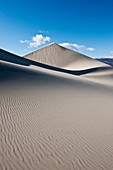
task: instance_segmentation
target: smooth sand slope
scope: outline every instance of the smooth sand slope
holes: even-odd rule
[[[106,64],[101,62],[90,58],[84,55],[68,49],[61,46],[55,43],[54,43],[50,45],[42,48],[36,51],[26,55],[24,57],[35,61],[50,65],[58,67],[63,68],[70,70],[76,70],[87,69],[97,67],[104,67],[109,66]]]
[[[3,60],[3,52],[2,54],[0,62],[0,141],[0,170],[8,169],[9,170],[113,170],[113,87],[111,82],[110,86],[105,83],[87,80],[86,75],[82,76],[73,75],[71,74],[42,67],[42,65],[33,65],[32,61],[29,60],[29,65],[25,64],[11,62],[14,55],[8,56],[9,61]],[[18,58],[19,61],[24,62],[24,58]],[[94,74],[93,72],[86,74]]]
[[[108,68],[110,69],[106,68],[104,68],[100,70],[97,70],[94,72],[89,73],[82,75],[81,76],[88,80],[95,82],[97,82],[101,84],[106,84],[104,85],[112,86],[113,88],[113,68]]]

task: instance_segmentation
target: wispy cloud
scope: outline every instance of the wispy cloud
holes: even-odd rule
[[[66,42],[58,44],[60,45],[67,48],[75,51],[78,50],[82,50],[91,51],[95,51],[95,49],[91,47],[86,47],[85,45],[81,45],[72,43],[64,43]]]
[[[101,59],[102,58],[108,58],[113,59],[113,55],[107,55],[109,56],[105,55],[107,56],[103,56],[97,57]]]
[[[48,35],[49,31],[43,30],[42,30],[38,30],[38,33],[47,33]]]
[[[29,43],[29,41],[27,40],[20,40],[20,43]]]
[[[44,36],[41,34],[37,34],[30,39],[32,40],[20,40],[20,43],[27,43],[28,44],[28,48],[36,47],[34,48],[36,48],[46,43],[51,41],[51,38],[46,36]]]
[[[85,46],[86,49],[84,50],[91,51],[95,51],[95,49],[91,47],[87,48]]]

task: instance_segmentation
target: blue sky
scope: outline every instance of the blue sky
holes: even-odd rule
[[[15,53],[21,55],[28,53],[37,49],[43,46],[53,42],[59,43],[63,45],[95,58],[96,57],[113,57],[113,0],[87,0],[83,1],[83,0],[79,1],[73,0],[68,1],[64,0],[60,1],[61,0],[53,1],[54,0],[38,1],[33,0],[31,1],[26,0],[20,1],[10,0],[0,0],[0,47],[4,49]]]

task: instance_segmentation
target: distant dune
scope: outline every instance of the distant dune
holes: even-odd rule
[[[1,131],[0,140],[0,170],[8,169],[9,170],[113,170],[113,68],[105,64],[78,53],[66,49],[56,44],[54,44],[27,55],[25,58],[14,55],[3,50],[0,50],[0,133]]]
[[[97,60],[103,62],[112,66],[113,68],[113,58],[102,58],[98,59],[97,57]]]

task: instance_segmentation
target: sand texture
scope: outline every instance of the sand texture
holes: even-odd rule
[[[67,57],[63,64],[63,53],[61,56],[61,63],[57,59],[53,67],[34,62],[1,50],[0,53],[0,170],[113,170],[113,68],[110,67],[100,62],[88,58],[81,55],[77,57],[78,62],[74,61],[74,55],[72,61],[70,60],[68,65]],[[45,55],[44,62],[47,54],[47,64],[52,65],[51,57],[45,51],[43,55]],[[75,72],[66,72],[64,68],[75,70]],[[58,66],[63,69],[58,70]],[[29,59],[34,59],[30,57]]]
[[[107,64],[94,60],[93,59],[88,57],[84,55],[68,49],[61,46],[55,43],[52,44],[44,47],[36,51],[26,55],[24,57],[38,62],[54,66],[67,69],[70,70],[78,70],[92,68],[97,67],[108,66]]]

